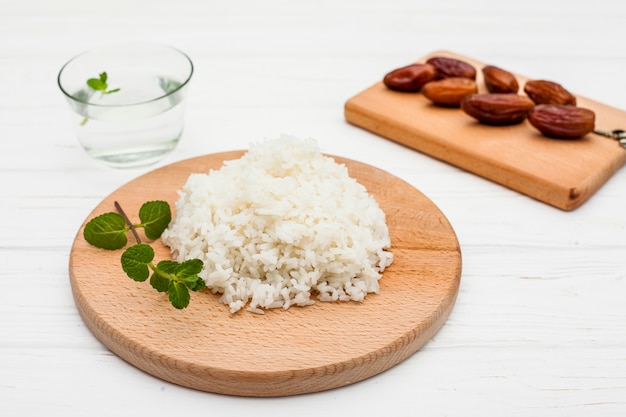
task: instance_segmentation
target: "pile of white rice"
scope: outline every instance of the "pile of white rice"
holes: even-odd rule
[[[175,261],[197,258],[205,262],[201,277],[212,292],[222,294],[220,301],[229,305],[232,314],[247,305],[251,312],[263,313],[263,309],[314,304],[315,297],[321,301],[363,301],[368,292],[378,293],[381,273],[393,260],[392,252],[384,250],[391,246],[384,213],[362,185],[349,177],[346,167],[321,154],[314,139],[300,140],[286,136],[253,145],[242,158],[226,162],[220,170],[212,170],[207,174],[192,174],[180,193],[175,217],[162,236],[163,242],[170,247]]]

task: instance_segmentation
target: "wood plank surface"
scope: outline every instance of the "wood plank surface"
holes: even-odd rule
[[[515,126],[495,127],[481,124],[458,109],[443,108],[433,105],[422,94],[396,92],[387,88],[380,81],[345,102],[345,118],[349,122],[414,149],[459,167],[563,210],[575,209],[589,199],[626,161],[626,150],[620,147],[616,141],[593,133],[578,140],[558,140],[543,136],[526,121]],[[577,106],[593,110],[596,115],[596,128],[601,130],[626,129],[626,112],[577,95]],[[474,65],[477,70],[477,82],[480,92],[486,92],[481,70],[484,65],[489,64],[499,66],[497,62],[483,63],[471,58],[446,51],[437,51],[417,60],[421,63],[434,56],[445,56],[461,59]],[[520,85],[520,94],[524,94],[522,90],[527,77],[515,74]],[[400,63],[398,68],[409,63]]]
[[[70,256],[69,271],[74,299],[83,320],[96,337],[116,354],[138,368],[164,380],[203,391],[243,396],[282,396],[326,390],[354,383],[386,370],[412,355],[434,335],[450,314],[457,296],[461,273],[461,252],[454,230],[442,212],[423,194],[407,183],[382,170],[352,160],[336,157],[335,161],[346,164],[350,174],[368,189],[386,213],[395,261],[383,274],[380,295],[369,294],[363,303],[317,303],[310,307],[270,310],[261,316],[243,310],[234,315],[209,292],[193,293],[189,308],[181,311],[172,308],[165,296],[153,290],[148,283],[138,283],[126,277],[119,264],[120,251],[106,251],[89,246],[81,236],[84,224],[96,215],[114,210],[113,201],[119,201],[127,213],[136,213],[143,202],[155,199],[167,200],[173,208],[177,195],[190,173],[203,172],[219,168],[223,161],[240,157],[240,150],[189,159],[157,169],[131,181],[108,196],[90,214],[77,233]],[[168,248],[158,240],[152,244],[156,253],[156,260],[171,259]]]

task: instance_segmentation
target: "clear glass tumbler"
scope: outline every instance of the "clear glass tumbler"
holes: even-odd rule
[[[85,52],[74,57],[61,68],[58,77],[58,85],[65,96],[73,113],[73,121],[80,144],[90,156],[107,165],[118,168],[130,168],[150,165],[159,161],[176,147],[182,134],[184,123],[184,101],[186,90],[193,73],[193,63],[185,53],[166,45],[129,43],[102,47]]]

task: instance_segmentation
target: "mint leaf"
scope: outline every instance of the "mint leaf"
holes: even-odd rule
[[[170,279],[163,276],[157,272],[154,272],[150,279],[150,283],[153,288],[159,292],[167,292],[169,287],[170,282],[171,280]]]
[[[150,272],[149,270],[149,266],[154,258],[154,251],[151,246],[144,244],[137,244],[126,249],[121,258],[122,268],[127,275],[135,281],[142,282],[148,278]]]
[[[155,272],[151,278],[151,285],[158,291],[163,292],[168,291],[172,282],[177,282],[185,286],[192,291],[200,291],[206,288],[205,281],[200,278],[197,274],[202,270],[203,264],[202,260],[193,259],[180,263],[170,260],[164,260],[159,262],[155,268]],[[169,274],[169,277],[164,276]]]
[[[93,89],[97,91],[105,91],[107,87],[106,83],[99,79],[93,78],[91,78],[87,80],[87,85]]]
[[[170,260],[163,260],[158,263],[156,269],[166,274],[171,275],[171,279],[184,283],[188,288],[194,291],[199,291],[195,288],[203,287],[199,289],[203,289],[206,286],[203,286],[204,282],[198,275],[202,270],[203,266],[203,262],[198,259],[192,259],[180,263]],[[202,282],[202,284],[198,283],[198,280]]]
[[[140,209],[139,216],[141,224],[144,228],[145,233],[148,238],[153,240],[159,238],[171,221],[171,210],[169,204],[164,201],[152,201],[144,203]]]
[[[119,91],[122,89],[118,88],[108,90],[108,83],[107,85],[108,76],[106,72],[99,73],[99,78],[89,78],[86,82],[89,87],[96,91],[100,91],[101,95],[114,93]],[[87,123],[84,119],[81,124]]]
[[[183,284],[176,281],[170,281],[168,292],[168,297],[173,306],[178,309],[182,309],[187,307],[189,303],[190,299],[190,295],[187,287]]]
[[[114,93],[120,91],[120,88],[113,89],[111,90],[107,90],[108,86],[107,82],[108,76],[106,72],[99,73],[99,78],[90,78],[85,82],[89,87],[96,91],[101,91],[100,98],[101,98],[106,94]],[[79,124],[81,126],[85,126],[89,119],[86,115]]]
[[[181,263],[178,267],[176,273],[176,277],[183,283],[192,291],[200,291],[207,287],[206,286],[205,281],[197,275],[202,271],[203,267],[203,262],[198,259],[191,259]]]
[[[89,221],[84,228],[83,235],[86,241],[92,245],[102,249],[113,250],[123,248],[127,243],[126,233],[128,230],[124,218],[119,213],[110,212],[98,216]]]
[[[203,262],[198,259],[190,259],[179,264],[176,275],[180,278],[184,278],[196,275],[202,271],[203,266]]]
[[[157,270],[169,275],[176,276],[180,263],[177,262],[172,260],[162,260],[164,261],[160,261],[157,265]]]
[[[195,292],[204,290],[206,288],[206,284],[204,280],[197,275],[192,275],[194,276],[186,277],[183,281],[185,284],[190,290]]]

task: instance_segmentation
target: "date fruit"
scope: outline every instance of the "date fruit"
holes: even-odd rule
[[[436,69],[437,75],[437,79],[450,78],[457,77],[475,80],[477,72],[475,68],[470,64],[464,61],[458,59],[445,57],[432,57],[426,61],[428,64],[433,65]]]
[[[525,83],[524,92],[537,104],[576,105],[576,97],[559,84],[551,81],[543,80],[530,80]]]
[[[529,123],[545,135],[550,137],[564,139],[577,139],[593,131],[595,127],[595,113],[591,110],[570,105],[537,105],[531,112],[528,117]]]
[[[515,76],[511,73],[498,67],[491,65],[486,65],[482,70],[484,80],[487,90],[491,93],[517,93],[519,89],[519,85]]]
[[[518,124],[522,122],[529,114],[535,105],[533,101],[522,95],[506,93],[482,93],[468,96],[463,99],[461,103],[461,109],[470,116],[485,124],[498,126]]]
[[[389,89],[404,92],[417,92],[421,89],[423,85],[435,79],[436,75],[436,71],[435,67],[429,64],[420,64],[416,63],[400,68],[394,70],[385,75],[383,82]]]
[[[453,77],[455,78],[447,78],[427,83],[422,89],[422,94],[433,103],[440,106],[449,107],[459,107],[463,98],[477,92],[477,86],[475,81],[467,78]]]

